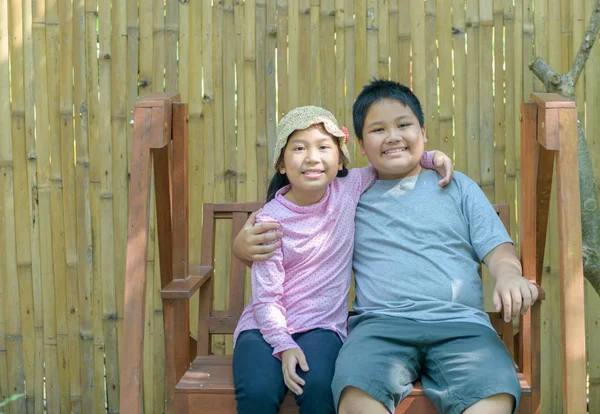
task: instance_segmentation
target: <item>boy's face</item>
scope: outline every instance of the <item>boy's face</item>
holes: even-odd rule
[[[368,111],[363,128],[363,140],[359,141],[362,154],[366,156],[377,171],[380,179],[385,180],[397,179],[418,174],[421,170],[420,162],[424,149],[424,145],[427,141],[425,127],[421,128],[417,118],[409,107],[395,100],[389,99],[384,99],[373,104]]]

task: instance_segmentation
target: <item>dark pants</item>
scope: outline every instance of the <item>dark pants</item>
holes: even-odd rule
[[[264,339],[258,330],[249,330],[241,333],[237,339],[235,346],[233,360],[233,370],[236,398],[238,405],[238,414],[277,414],[287,391],[283,378],[281,361],[272,355],[273,349]],[[336,359],[342,343],[338,335],[334,331],[323,329],[316,329],[309,331],[291,335],[305,354],[310,371],[304,372],[297,366],[297,374],[305,380],[302,395],[295,397],[301,414],[326,414],[335,413],[331,388]]]

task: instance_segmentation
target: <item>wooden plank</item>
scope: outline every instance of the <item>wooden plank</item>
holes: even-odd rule
[[[189,89],[189,76],[190,71],[189,66],[190,56],[190,48],[189,44],[192,34],[190,30],[190,2],[178,2],[179,13],[179,18],[178,22],[179,26],[178,30],[179,34],[178,40],[179,44],[178,65],[178,87],[177,89],[180,93],[182,98],[182,102],[188,102],[190,101],[188,93]]]
[[[197,355],[202,356],[208,355],[210,348],[209,319],[210,313],[212,307],[214,294],[214,278],[210,278],[200,291],[199,299],[198,320],[197,349]],[[213,216],[212,204],[204,204],[203,211],[204,223],[203,221],[202,238],[203,242],[201,256],[201,264],[204,266],[214,266],[214,244],[215,224]]]
[[[598,357],[594,351],[595,345],[600,337],[600,298],[589,282],[585,280],[585,305],[586,327],[586,335],[587,341],[586,345],[588,365],[589,383],[589,403],[588,412],[592,413],[600,411],[600,363]]]
[[[138,99],[138,73],[139,59],[140,35],[138,1],[136,0],[127,0],[126,10],[127,22],[127,50],[126,73],[126,96],[128,120],[133,120],[134,108]],[[130,174],[130,168],[132,164],[131,153],[133,134],[133,127],[127,128],[127,140],[128,156],[127,160],[128,170],[128,174]]]
[[[466,7],[467,47],[468,52],[467,57],[467,78],[469,81],[469,85],[467,89],[467,126],[466,130],[467,142],[466,148],[467,158],[467,173],[469,177],[479,184],[481,184],[480,153],[480,121],[479,100],[480,76],[479,72],[480,56],[479,0],[466,0]]]
[[[189,322],[188,307],[186,302],[182,300],[163,300],[165,335],[166,372],[165,383],[165,396],[166,400],[165,405],[167,412],[178,412],[183,413],[187,410],[185,395],[175,393],[175,387],[178,381],[185,373],[189,366],[188,356],[190,351],[188,338]]]
[[[236,48],[235,37],[236,29],[234,19],[234,9],[233,0],[227,0],[224,5],[223,14],[223,26],[225,31],[225,35],[223,39],[223,45],[225,52],[223,55],[223,99],[222,103],[223,111],[223,122],[224,128],[223,132],[224,148],[232,149],[236,147],[237,142],[235,125],[236,121],[236,92],[235,88],[236,78],[235,49]],[[236,151],[230,150],[224,151],[224,161],[225,199],[228,201],[235,201],[236,197],[236,181],[237,177],[236,160]]]
[[[153,0],[152,5],[153,9],[151,13],[152,19],[152,64],[151,74],[152,78],[151,88],[152,92],[164,92],[164,79],[165,57],[166,54],[165,49],[165,0]]]
[[[520,250],[524,276],[531,280],[535,280],[537,273],[537,249],[536,244],[537,240],[537,176],[538,172],[536,158],[538,111],[538,106],[534,103],[523,103],[521,107],[522,118],[521,123],[521,153],[523,153],[520,189],[521,212],[520,219]],[[530,334],[532,321],[530,313],[521,318],[521,330],[520,334],[521,340],[520,358],[523,363],[521,368],[527,382],[531,383],[533,373],[531,363],[532,351]]]
[[[561,311],[563,367],[563,411],[569,413],[585,412],[586,408],[585,320],[580,317],[584,312],[584,296],[581,245],[581,228],[579,198],[579,182],[577,165],[577,112],[572,109],[562,109],[560,115],[561,130],[560,149],[557,155],[557,188],[561,279]]]
[[[126,304],[125,304],[123,341],[129,346],[123,349],[121,368],[120,412],[141,413],[143,409],[142,396],[143,361],[146,285],[150,207],[151,161],[149,148],[150,136],[151,109],[137,108],[134,115],[134,147],[132,148],[134,164],[132,168],[131,187],[129,202],[128,236],[127,247],[127,267],[125,291]]]
[[[363,86],[369,81],[369,75],[368,68],[366,63],[368,59],[367,50],[367,0],[354,0],[354,28],[355,34],[354,38],[355,42],[355,46],[354,53],[356,62],[362,62],[355,69],[355,90],[357,94],[361,91]]]
[[[466,39],[466,21],[465,0],[452,0],[452,16],[453,38],[452,42],[454,57],[454,100],[453,109],[455,141],[454,148],[455,154],[454,158],[456,171],[467,172],[467,144],[468,140],[466,122],[467,124],[467,86]]]
[[[295,107],[300,105],[300,100],[299,83],[300,77],[299,73],[300,49],[300,29],[299,0],[289,0],[288,19],[289,28],[288,33],[288,37],[289,41],[288,46],[288,60],[289,64],[288,71],[288,82],[287,86],[288,94],[288,99],[286,107],[288,111]]]

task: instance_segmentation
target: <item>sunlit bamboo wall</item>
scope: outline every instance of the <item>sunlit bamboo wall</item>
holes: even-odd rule
[[[119,411],[119,356],[123,309],[128,177],[132,128],[128,125],[136,98],[157,91],[179,91],[190,109],[190,240],[192,264],[198,262],[202,202],[264,199],[279,116],[294,106],[311,103],[325,106],[351,127],[350,106],[363,85],[372,77],[388,77],[410,84],[424,104],[430,147],[452,154],[458,168],[480,184],[491,201],[516,204],[519,173],[519,105],[534,90],[543,90],[527,68],[535,54],[543,56],[558,71],[567,72],[582,37],[594,0],[132,0],[0,0],[0,400],[23,392],[27,396],[1,409],[7,412],[92,413]],[[546,262],[542,376],[544,413],[561,412],[560,340],[556,232],[550,232]],[[146,413],[161,413],[164,406],[164,368],[162,319],[153,231],[148,261],[148,293],[144,399]],[[600,167],[600,48],[597,44],[579,82],[578,102],[598,174]],[[587,317],[590,342],[591,412],[600,413],[600,364],[598,356],[600,299],[588,289]],[[216,306],[222,306],[224,294],[216,294]],[[352,143],[357,165],[364,165]],[[224,341],[215,351],[231,349]],[[512,231],[518,228],[514,213]],[[553,208],[551,225],[557,221]]]

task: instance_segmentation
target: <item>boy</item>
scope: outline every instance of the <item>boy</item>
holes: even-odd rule
[[[436,173],[422,170],[418,164],[427,140],[422,108],[411,90],[393,81],[375,80],[365,87],[353,106],[354,127],[362,152],[378,172],[379,180],[360,198],[355,219],[355,240],[353,264],[356,284],[355,316],[349,320],[350,334],[338,357],[332,388],[338,413],[390,413],[412,390],[412,383],[420,378],[425,392],[440,413],[510,413],[519,406],[520,388],[512,359],[492,327],[483,309],[481,282],[478,274],[479,262],[482,258],[496,283],[493,300],[498,311],[503,306],[506,321],[528,310],[538,297],[534,285],[521,276],[520,262],[510,239],[497,215],[477,185],[463,174],[456,173],[454,181],[443,189],[438,187]]]

